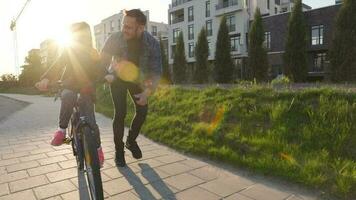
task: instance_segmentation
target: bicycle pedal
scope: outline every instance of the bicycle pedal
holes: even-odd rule
[[[63,142],[68,145],[71,143],[72,139],[70,138],[65,138]]]

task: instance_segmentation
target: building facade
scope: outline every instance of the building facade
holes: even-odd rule
[[[54,61],[58,56],[59,50],[59,46],[56,41],[51,39],[47,39],[40,43],[40,50],[41,63],[44,68],[48,68]]]
[[[330,71],[329,66],[328,52],[330,48],[337,13],[340,8],[340,4],[327,7],[305,11],[304,14],[307,25],[308,35],[308,48],[307,52],[308,56],[308,77],[310,81],[320,81],[326,78]],[[287,29],[289,13],[279,14],[279,15],[264,17],[263,19],[263,23],[265,31],[266,41],[266,45],[268,53],[269,61],[271,68],[271,74],[272,78],[283,72],[283,55],[285,51],[285,40],[287,36]]]
[[[292,0],[172,0],[172,2],[169,6],[168,14],[169,18],[168,43],[168,52],[169,64],[173,64],[173,60],[176,42],[180,32],[183,32],[187,62],[191,64],[195,63],[195,53],[194,51],[200,30],[204,28],[206,29],[209,48],[209,55],[208,59],[211,61],[214,60],[216,41],[221,19],[224,15],[226,17],[229,30],[231,46],[231,55],[237,68],[236,72],[242,76],[247,57],[248,35],[250,23],[253,18],[256,8],[260,8],[262,16],[272,16],[281,13],[290,11],[294,5]],[[303,10],[309,10],[312,8],[303,4]]]

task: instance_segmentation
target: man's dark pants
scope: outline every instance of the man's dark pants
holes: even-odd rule
[[[127,141],[135,141],[146,118],[148,109],[148,105],[142,106],[137,104],[135,100],[136,99],[135,95],[143,92],[142,88],[136,83],[128,82],[122,80],[118,78],[113,81],[110,88],[111,90],[112,99],[115,109],[115,113],[113,121],[113,127],[115,147],[116,151],[121,151],[124,147],[123,139],[124,131],[124,124],[125,118],[127,111],[127,92],[129,92],[130,96],[133,101],[135,105],[135,109],[136,113],[131,124]]]

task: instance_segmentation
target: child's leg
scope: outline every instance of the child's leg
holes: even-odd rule
[[[95,115],[95,106],[93,100],[92,95],[88,94],[80,94],[80,96],[78,102],[79,109],[81,117],[82,116],[86,116],[91,126],[94,130],[95,138],[96,138],[97,148],[100,148],[101,144],[99,127],[98,126],[96,122]]]
[[[73,112],[73,109],[77,100],[77,93],[71,90],[65,89],[64,89],[61,94],[61,104],[59,120],[59,126],[61,129],[65,129],[68,127],[69,121]]]
[[[59,120],[59,130],[56,131],[52,140],[51,143],[54,146],[58,146],[62,144],[65,138],[66,133],[66,129],[68,126],[68,124],[72,114],[74,105],[75,105],[77,98],[77,93],[73,91],[66,89],[64,89],[61,94],[61,104]]]

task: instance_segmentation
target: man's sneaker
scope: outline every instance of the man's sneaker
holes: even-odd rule
[[[128,149],[132,152],[132,156],[136,159],[138,159],[142,158],[142,153],[136,141],[127,141],[125,145],[127,149]]]
[[[53,138],[51,142],[51,145],[55,146],[59,146],[63,144],[65,137],[65,133],[63,131],[59,130],[58,129],[55,133]]]
[[[117,151],[116,150],[115,156],[115,160],[116,166],[121,167],[125,167],[126,165],[125,157],[124,155],[125,151],[121,150]]]
[[[97,150],[98,154],[99,164],[100,164],[100,168],[102,168],[104,163],[104,154],[102,148],[103,147],[99,147]]]

